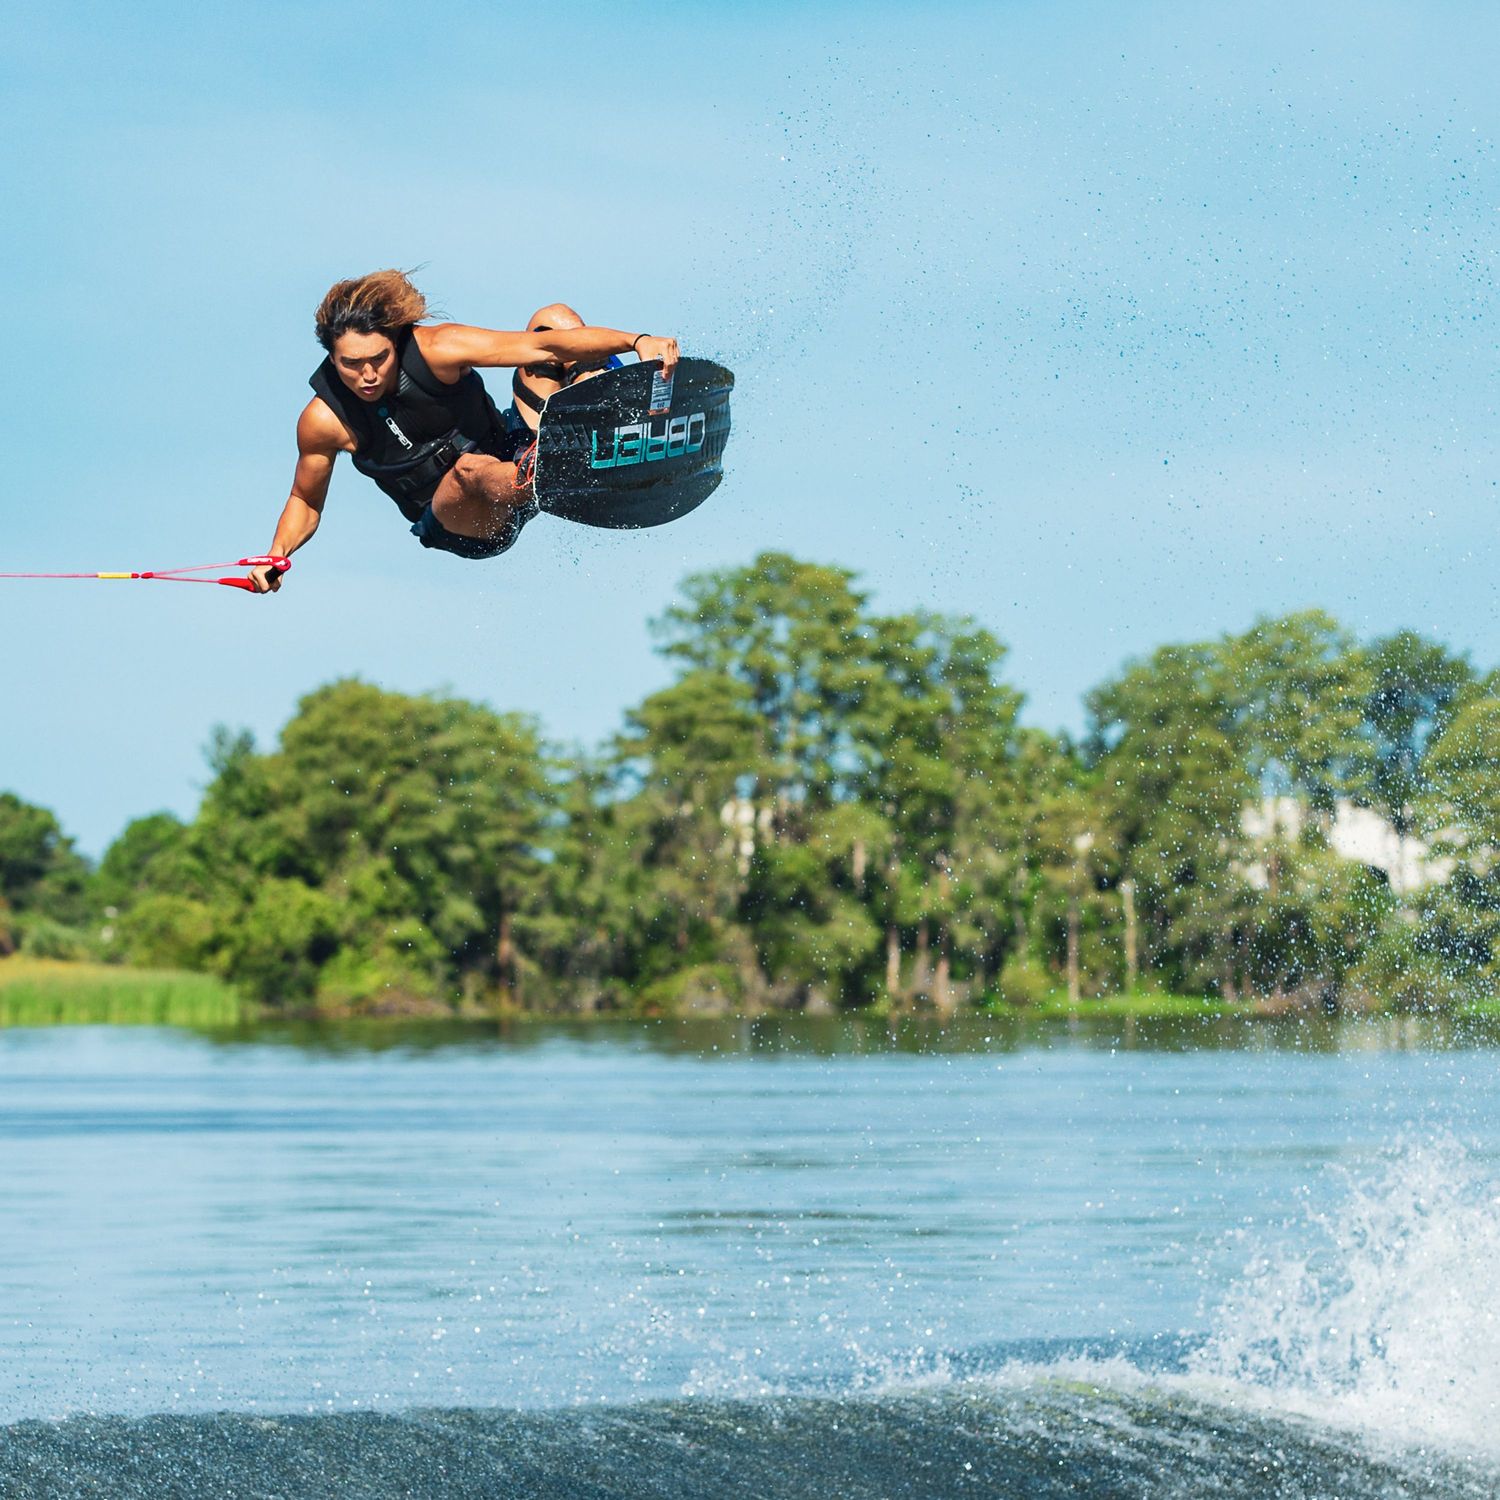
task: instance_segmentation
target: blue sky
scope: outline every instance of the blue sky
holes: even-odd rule
[[[0,786],[48,806],[95,853],[134,815],[195,806],[211,726],[246,725],[268,744],[302,692],[346,673],[401,690],[448,690],[537,714],[553,737],[594,743],[666,675],[646,630],[685,574],[779,549],[856,568],[881,607],[966,610],[1000,634],[1033,723],[1077,724],[1081,692],[1156,643],[1243,628],[1257,613],[1323,605],[1363,635],[1412,626],[1496,664],[1496,143],[1499,16],[1492,6],[1143,4],[510,6],[278,3],[209,7],[145,4],[10,7],[0,21],[0,239],[9,303],[0,396],[7,429],[0,570],[173,566],[264,548],[291,477],[293,425],[316,357],[310,313],[331,280],[383,265],[423,266],[422,287],[453,318],[507,328],[558,297],[601,323],[673,333],[739,374],[730,478],[707,507],[669,529],[619,536],[541,519],[507,559],[471,565],[418,548],[388,501],[351,471],[337,475],[323,529],[276,600],[153,585],[0,583],[8,693],[0,725]]]

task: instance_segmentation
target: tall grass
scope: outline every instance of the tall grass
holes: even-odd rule
[[[993,1002],[988,1008],[991,1013],[1073,1017],[1208,1018],[1230,1015],[1254,1015],[1260,1012],[1253,1003],[1212,997],[1178,995],[1156,990],[1138,990],[1082,999],[1074,1006],[1064,990],[1054,990],[1029,1006],[1012,1006],[1002,1000]]]
[[[0,959],[0,1027],[97,1024],[210,1026],[234,1024],[242,1017],[242,1002],[230,987],[210,976],[170,971],[137,970],[106,965],[13,957]]]

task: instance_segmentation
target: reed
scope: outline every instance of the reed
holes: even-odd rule
[[[137,970],[115,966],[13,957],[0,960],[0,1027],[101,1024],[211,1026],[234,1024],[242,1018],[244,1006],[235,992],[213,976],[162,970]]]
[[[1254,1015],[1263,1013],[1255,1004],[1212,997],[1181,995],[1154,990],[1140,990],[1082,999],[1074,1006],[1064,990],[1053,991],[1040,1001],[1028,1007],[1016,1007],[999,1000],[987,1007],[992,1013],[1049,1016],[1166,1018],[1201,1018]]]

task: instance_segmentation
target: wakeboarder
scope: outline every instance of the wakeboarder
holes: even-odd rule
[[[297,423],[298,458],[293,483],[268,553],[284,560],[308,543],[319,527],[336,458],[343,452],[394,501],[422,545],[468,559],[492,558],[510,549],[537,510],[533,487],[538,421],[547,398],[632,353],[644,362],[658,360],[669,379],[680,357],[676,339],[587,325],[573,309],[559,302],[537,310],[523,331],[503,331],[447,322],[427,323],[427,300],[402,271],[384,270],[334,284],[315,312],[315,333],[327,355],[309,380],[315,394]],[[490,368],[514,368],[511,404],[499,410],[478,372]],[[280,590],[286,567],[256,565],[247,576],[258,594]]]

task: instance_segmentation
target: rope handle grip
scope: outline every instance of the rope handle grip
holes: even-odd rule
[[[284,574],[291,568],[291,560],[287,557],[275,555],[262,555],[240,558],[239,566],[256,567],[270,567],[278,574]],[[222,577],[216,580],[220,585],[237,588],[252,593],[256,592],[255,586],[249,579],[240,577]]]

